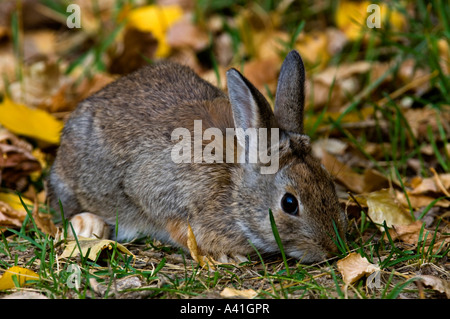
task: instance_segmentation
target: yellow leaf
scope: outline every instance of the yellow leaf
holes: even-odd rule
[[[188,248],[190,252],[192,258],[202,267],[207,266],[214,270],[215,268],[214,264],[218,263],[213,258],[209,256],[202,256],[198,248],[196,239],[192,229],[189,223],[188,224],[187,245]]]
[[[162,6],[154,5],[149,5],[132,10],[128,16],[128,26],[133,27],[141,31],[151,32],[158,41],[158,47],[155,56],[158,57],[166,57],[170,52],[170,47],[167,43],[166,35],[169,28],[182,17],[183,13],[182,8],[177,5]]]
[[[19,196],[13,193],[0,193],[0,202],[2,202],[7,203],[10,207],[16,211],[21,212],[25,212],[26,214],[26,211],[21,202]],[[26,198],[22,197],[23,202],[28,206],[30,206],[34,205],[34,203]]]
[[[295,47],[300,53],[303,59],[313,64],[318,65],[318,69],[323,69],[329,60],[330,59],[330,55],[328,50],[329,40],[325,32],[314,32],[312,33],[305,33],[300,35],[295,45]]]
[[[18,266],[14,266],[7,269],[0,279],[0,290],[5,290],[15,288],[16,286],[13,279],[13,276],[16,276],[18,284],[21,287],[27,284],[27,281],[34,280],[39,280],[39,275],[33,271]]]
[[[351,1],[346,0],[338,2],[340,3],[336,11],[336,24],[341,31],[345,33],[350,40],[355,40],[362,36],[364,33],[369,31],[370,29],[367,25],[367,18],[375,11],[368,10],[368,6],[373,3],[369,1]],[[394,31],[399,31],[405,24],[405,18],[398,12],[390,9],[389,6],[383,3],[379,3],[378,5],[380,9],[380,18],[381,28],[387,19]]]
[[[16,103],[6,97],[5,97],[2,103],[0,103],[0,124],[15,134],[22,135],[37,139],[54,144],[59,144],[60,138],[60,133],[63,127],[63,122],[56,119],[50,114],[40,109],[31,109],[25,105]]]
[[[122,245],[111,240],[106,239],[102,239],[88,238],[78,237],[78,242],[80,246],[83,256],[87,255],[89,249],[89,254],[87,257],[92,260],[95,261],[99,252],[106,249],[112,249],[114,245],[117,245],[117,248],[124,253],[132,256],[135,258],[134,254],[130,252],[127,248]],[[80,252],[77,242],[75,240],[68,242],[63,252],[60,257],[65,258],[78,256]]]
[[[204,256],[201,256],[199,252],[195,236],[191,227],[189,223],[188,224],[188,228],[187,245],[190,252],[192,258],[197,262],[198,262],[202,268],[205,264],[204,260]]]

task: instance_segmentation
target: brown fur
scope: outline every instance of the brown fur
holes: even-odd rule
[[[304,74],[303,62],[297,52],[291,51],[282,66],[275,107],[275,115],[261,93],[237,71],[232,69],[227,74],[229,96],[200,78],[189,68],[167,62],[149,66],[118,80],[81,103],[71,116],[64,129],[60,147],[50,175],[48,192],[51,204],[56,210],[61,199],[66,216],[73,216],[84,211],[100,216],[107,224],[114,225],[118,214],[118,240],[128,240],[138,236],[150,236],[186,249],[187,220],[191,226],[201,251],[212,256],[253,254],[254,250],[249,241],[262,253],[274,253],[279,249],[273,235],[269,219],[269,209],[272,210],[285,250],[288,254],[305,262],[320,261],[336,248],[332,220],[336,223],[340,235],[344,237],[346,229],[346,216],[340,209],[331,177],[312,155],[309,139],[303,132]],[[260,174],[261,163],[226,163],[218,164],[174,163],[169,154],[177,141],[171,141],[171,134],[175,128],[184,127],[192,133],[195,120],[202,120],[202,130],[215,126],[225,134],[226,128],[280,128],[280,169],[274,174]],[[299,213],[294,216],[283,211],[280,202],[286,191],[296,196],[301,206]],[[210,141],[203,141],[204,147]]]

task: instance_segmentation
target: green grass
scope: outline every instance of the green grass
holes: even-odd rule
[[[182,252],[148,239],[144,242],[127,245],[129,249],[136,254],[138,260],[134,261],[132,257],[122,253],[113,245],[112,249],[104,251],[93,261],[82,255],[66,259],[57,258],[61,253],[65,239],[56,241],[41,232],[30,218],[25,221],[21,231],[9,230],[15,235],[6,237],[3,233],[0,248],[0,264],[3,270],[15,265],[33,270],[39,274],[40,280],[32,285],[34,289],[51,298],[124,298],[137,295],[149,298],[185,298],[218,296],[225,286],[243,290],[251,288],[258,292],[258,298],[280,299],[303,298],[395,298],[406,289],[410,295],[418,295],[418,290],[413,283],[414,273],[421,265],[429,263],[438,264],[448,254],[449,248],[437,254],[432,253],[428,245],[424,245],[425,239],[431,235],[423,230],[415,250],[408,250],[398,246],[386,232],[387,240],[380,240],[385,236],[373,224],[366,227],[365,232],[373,232],[372,236],[365,241],[360,237],[349,239],[346,250],[340,247],[342,256],[351,251],[356,251],[373,263],[378,264],[381,270],[381,288],[366,292],[363,278],[344,292],[344,285],[336,267],[335,259],[314,265],[305,265],[284,255],[258,258],[242,264],[229,264],[217,265],[215,269],[203,268]],[[115,289],[117,283],[135,276],[139,279],[140,287],[127,287],[118,294]],[[80,271],[80,289],[71,288],[69,282],[74,273],[73,266]],[[100,294],[96,284],[103,287]],[[274,234],[278,233],[274,223]]]

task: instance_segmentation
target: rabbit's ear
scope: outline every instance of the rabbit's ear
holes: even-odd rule
[[[280,128],[292,132],[303,134],[303,119],[305,96],[305,71],[303,62],[300,55],[297,51],[292,50],[285,59],[282,65],[278,81],[275,104],[275,117],[278,121]]]
[[[228,91],[234,119],[236,127],[245,129],[252,128],[269,128],[273,127],[274,116],[269,104],[265,98],[240,72],[233,68],[227,71],[227,81]]]

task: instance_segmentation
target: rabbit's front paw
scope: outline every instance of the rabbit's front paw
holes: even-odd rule
[[[78,237],[93,238],[109,238],[110,228],[101,217],[88,212],[84,212],[76,215],[70,220],[72,227],[68,227],[68,235],[73,237],[72,226],[73,230]]]

